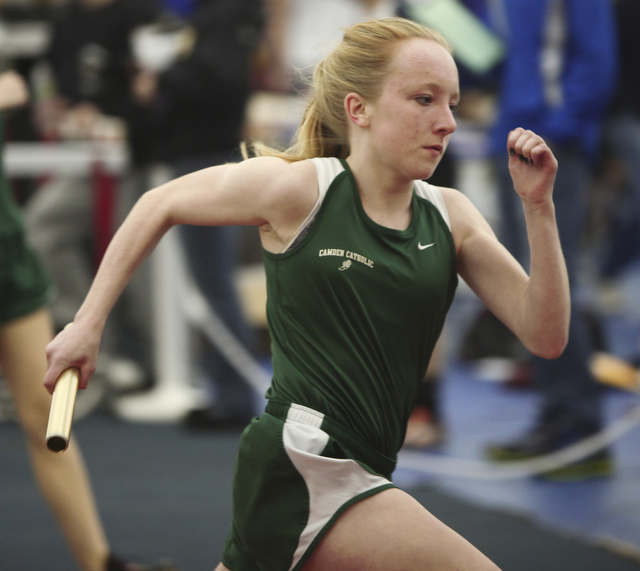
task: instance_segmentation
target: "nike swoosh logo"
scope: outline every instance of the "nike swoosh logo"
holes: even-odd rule
[[[417,245],[419,250],[424,250],[429,248],[435,245],[435,243],[436,242],[423,245],[419,241]]]

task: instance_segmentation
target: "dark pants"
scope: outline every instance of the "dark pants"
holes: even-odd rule
[[[553,149],[559,163],[554,192],[554,201],[562,246],[570,278],[572,297],[572,311],[569,342],[561,358],[550,360],[533,357],[534,381],[541,394],[542,405],[539,422],[560,421],[589,431],[597,429],[601,424],[601,390],[588,370],[588,360],[593,350],[593,343],[584,314],[576,301],[577,272],[590,182],[590,167],[586,156],[574,147],[559,147]],[[495,160],[497,177],[500,187],[500,199],[502,219],[501,240],[514,256],[528,268],[528,246],[521,203],[513,188],[505,159]]]
[[[190,226],[181,226],[181,236],[184,244],[188,266],[197,285],[215,313],[219,316],[235,337],[248,348],[252,348],[252,333],[243,313],[233,279],[233,275],[237,262],[239,231],[238,227],[222,226],[218,227]],[[212,384],[216,408],[223,415],[253,416],[253,391],[241,376],[215,346],[209,346],[203,353],[200,366],[204,375]],[[233,158],[227,154],[194,157],[171,163],[176,177],[204,168],[227,162]]]

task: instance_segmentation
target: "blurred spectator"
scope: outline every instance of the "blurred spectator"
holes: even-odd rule
[[[588,360],[593,349],[590,334],[581,309],[577,303],[578,265],[587,198],[592,178],[592,163],[598,144],[603,116],[615,87],[615,35],[611,0],[523,0],[501,3],[501,31],[507,46],[498,105],[498,117],[492,134],[496,173],[501,188],[502,224],[502,241],[523,264],[527,263],[528,250],[521,210],[513,197],[504,156],[507,131],[518,126],[533,129],[550,144],[559,161],[554,197],[561,239],[572,286],[573,305],[569,344],[561,357],[555,360],[533,359],[533,376],[541,395],[540,409],[532,427],[521,438],[487,447],[489,456],[497,460],[513,460],[546,454],[596,433],[602,426],[601,392],[588,368]],[[613,468],[609,450],[604,449],[583,460],[547,474],[549,478],[566,479],[609,475]]]
[[[601,191],[596,203],[597,213],[600,217],[598,250],[601,257],[600,277],[603,281],[605,320],[604,349],[611,353],[599,352],[592,361],[592,369],[597,379],[616,385],[626,387],[635,386],[640,374],[640,312],[637,301],[637,288],[640,277],[640,175],[640,85],[637,75],[640,64],[640,37],[637,32],[637,24],[640,20],[640,3],[635,0],[614,0],[618,34],[619,72],[618,89],[605,124],[603,151],[604,157],[601,175]]]
[[[613,104],[606,122],[605,135],[605,150],[622,169],[622,193],[617,193],[613,206],[614,212],[608,229],[609,235],[602,270],[604,278],[613,277],[621,272],[628,264],[639,259],[640,251],[637,238],[640,234],[640,143],[640,84],[637,75],[640,65],[640,39],[637,32],[637,24],[640,20],[640,3],[633,0],[614,0],[619,43],[619,57],[620,81]]]
[[[162,142],[154,147],[153,160],[169,166],[173,177],[215,165],[239,159],[239,146],[244,134],[245,108],[250,92],[254,58],[262,36],[264,18],[262,0],[194,0],[190,2],[174,1],[165,2],[175,16],[137,33],[137,53],[140,70],[135,78],[134,89],[137,105],[148,122],[146,132],[153,133],[156,141]],[[185,226],[181,228],[188,265],[197,285],[213,309],[236,338],[247,348],[253,348],[253,334],[240,305],[233,277],[238,258],[239,229],[234,227],[209,227]],[[218,348],[204,341],[199,361],[201,372],[211,388],[211,404],[191,411],[187,416],[188,425],[195,428],[221,428],[245,426],[254,413],[254,394],[244,378],[228,361]],[[166,46],[167,57],[162,60],[159,46]]]
[[[321,3],[314,0],[267,0],[269,23],[266,40],[267,40],[268,61],[265,82],[268,88],[286,91],[304,90],[308,84],[314,65],[329,53],[341,39],[344,28],[354,23],[368,19],[395,15],[399,2],[395,0],[325,0]]]
[[[138,164],[146,159],[145,138],[140,136],[139,118],[134,112],[130,88],[133,61],[129,37],[136,28],[155,19],[160,12],[156,0],[72,0],[55,10],[51,25],[51,39],[46,58],[53,86],[42,88],[52,90],[55,95],[41,94],[38,111],[43,137],[56,140],[97,141],[135,141],[130,147],[132,163]],[[45,182],[27,204],[25,220],[34,245],[50,273],[56,289],[56,296],[53,312],[55,327],[59,329],[72,320],[95,271],[96,258],[100,256],[96,225],[97,217],[103,216],[102,224],[110,227],[109,212],[96,212],[94,175],[116,188],[116,181],[105,179],[104,173],[98,170],[83,177],[58,175]],[[106,353],[112,357],[119,355],[147,364],[150,359],[146,343],[148,317],[139,310],[145,307],[144,299],[131,300],[130,294],[136,289],[130,288],[107,330],[103,341]],[[127,184],[135,182],[123,176],[116,195],[119,200],[127,195]]]

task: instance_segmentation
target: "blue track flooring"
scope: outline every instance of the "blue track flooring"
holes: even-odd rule
[[[440,476],[400,467],[395,471],[394,480],[402,487],[409,487],[424,482],[434,483],[450,493],[477,503],[522,514],[548,526],[600,542],[613,543],[640,555],[640,426],[637,425],[614,443],[615,473],[612,477],[584,482],[549,482],[533,477],[503,480],[479,480],[462,475]],[[483,450],[486,443],[507,440],[528,428],[536,412],[537,394],[532,390],[507,388],[499,384],[481,380],[475,376],[471,368],[455,365],[450,367],[444,379],[441,395],[447,434],[444,444],[436,449],[423,452],[454,458],[483,460]],[[607,388],[605,399],[607,423],[613,422],[633,406],[640,406],[640,396]]]

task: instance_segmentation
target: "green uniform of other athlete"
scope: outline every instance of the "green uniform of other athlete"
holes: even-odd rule
[[[14,201],[12,193],[4,173],[2,161],[0,161],[0,323],[4,323],[21,316],[26,315],[47,304],[50,292],[49,282],[44,270],[26,241],[21,217],[18,205]],[[3,149],[3,119],[0,113],[0,149]]]

